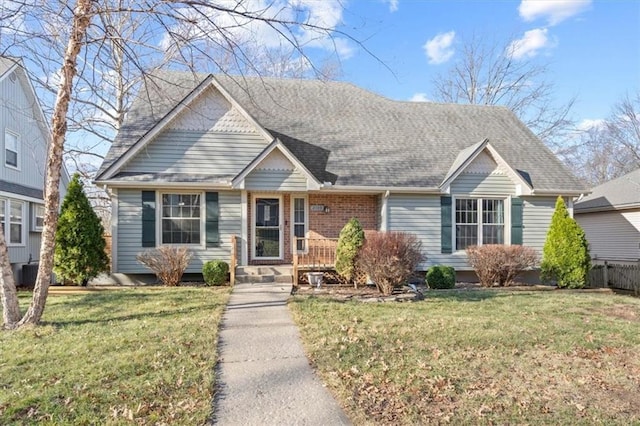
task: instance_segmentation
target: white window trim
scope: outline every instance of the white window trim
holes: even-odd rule
[[[197,247],[206,248],[206,214],[205,210],[206,206],[205,201],[205,192],[197,191],[179,191],[156,191],[156,246],[174,246]],[[162,237],[162,207],[163,209],[162,200],[162,196],[166,194],[183,195],[199,195],[200,203],[200,243],[192,243],[188,244],[184,243],[179,243],[175,244],[171,243],[164,243]]]
[[[284,212],[284,207],[283,196],[280,194],[261,194],[252,194],[251,203],[251,217],[252,215],[251,224],[251,246],[252,260],[284,260],[284,234],[283,230]],[[275,198],[279,199],[279,257],[256,257],[256,231],[256,198]]]
[[[297,250],[297,244],[295,233],[295,206],[294,199],[304,199],[305,216],[304,219],[304,238],[308,238],[309,228],[309,207],[308,196],[305,194],[291,194],[290,199],[290,219],[291,253],[306,254],[308,253],[309,243],[305,244],[305,250]]]
[[[31,231],[36,232],[42,232],[43,230],[43,226],[38,226],[37,223],[37,216],[38,218],[37,211],[40,206],[43,210],[43,220],[46,213],[44,209],[44,204],[40,204],[34,203],[33,205],[32,214],[31,221],[32,219],[32,224]]]
[[[26,225],[25,220],[28,216],[28,214],[25,214],[26,210],[27,203],[21,200],[3,197],[1,199],[5,201],[5,209],[4,213],[5,221],[6,222],[2,223],[3,228],[7,247],[26,247]],[[21,243],[12,243],[10,240],[10,203],[20,203],[22,211],[21,222]]]
[[[20,171],[21,169],[21,151],[20,134],[16,132],[9,129],[5,129],[4,144],[4,150],[3,154],[4,162],[4,166],[7,168]],[[16,159],[17,165],[15,166],[7,164],[7,158],[6,153],[7,149],[7,134],[10,134],[16,137],[17,143],[16,149],[17,149],[16,155]]]
[[[497,195],[464,195],[458,194],[452,197],[452,216],[451,220],[452,226],[452,241],[453,253],[461,253],[465,252],[465,249],[458,249],[456,242],[456,200],[461,199],[473,199],[478,200],[478,216],[480,220],[478,222],[478,246],[482,246],[482,227],[483,223],[481,219],[482,210],[481,209],[482,200],[504,200],[504,241],[503,245],[511,245],[511,196]]]

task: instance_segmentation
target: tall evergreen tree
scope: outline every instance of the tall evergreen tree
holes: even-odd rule
[[[86,285],[88,280],[107,270],[109,261],[105,250],[104,229],[98,217],[91,206],[84,191],[84,187],[79,174],[76,173],[68,186],[68,191],[62,204],[56,236],[56,244],[54,258],[55,265],[54,270],[58,276],[64,280],[79,284]]]
[[[562,198],[558,197],[543,250],[543,257],[541,265],[541,276],[544,281],[555,281],[559,287],[580,288],[585,287],[588,272],[591,266],[587,239],[584,232],[577,222],[570,216]]]
[[[358,219],[354,217],[349,220],[341,230],[337,244],[336,253],[335,270],[348,281],[352,281],[355,277],[356,273],[356,261],[358,253],[364,242],[365,237],[363,229]]]

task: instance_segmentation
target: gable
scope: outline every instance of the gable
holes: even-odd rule
[[[239,133],[243,134],[252,133],[257,133],[255,127],[244,118],[240,112],[234,107],[214,88],[210,87],[190,105],[183,111],[169,124],[168,129],[174,130],[191,131],[206,131],[228,133]]]
[[[39,189],[43,187],[44,171],[46,164],[46,151],[48,134],[46,124],[40,110],[40,106],[35,98],[26,75],[17,67],[0,81],[0,144],[3,154],[0,158],[0,180],[16,183],[30,187]],[[4,167],[5,156],[4,158],[5,134],[6,130],[18,137],[20,170]]]
[[[199,174],[231,178],[236,175],[264,150],[268,143],[260,132],[233,106],[214,88],[210,87],[185,108],[152,140],[131,159],[121,170],[127,173]]]
[[[307,179],[283,153],[277,149],[274,149],[261,161],[256,166],[246,177],[244,181],[245,188],[251,190],[266,190],[307,191]]]

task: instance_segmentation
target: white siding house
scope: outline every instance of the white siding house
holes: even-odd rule
[[[640,169],[593,188],[592,193],[574,205],[574,216],[584,230],[590,246],[590,253],[594,263],[610,262],[633,263],[640,262]]]
[[[23,265],[38,261],[44,212],[43,191],[47,144],[49,133],[45,119],[28,76],[20,61],[12,58],[0,57],[0,223],[3,227],[8,247],[9,257],[18,284],[23,282],[21,273]],[[61,196],[64,196],[69,177],[64,171],[62,181]]]

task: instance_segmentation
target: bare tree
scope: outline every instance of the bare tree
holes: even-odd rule
[[[40,263],[32,301],[25,315],[21,318],[5,242],[0,235],[0,293],[2,297],[4,327],[11,328],[38,323],[44,310],[53,266],[53,253],[59,206],[59,187],[65,142],[70,126],[75,126],[94,136],[113,133],[121,122],[131,91],[153,83],[152,79],[129,80],[136,72],[141,76],[158,64],[196,71],[220,71],[230,58],[239,71],[251,70],[258,75],[261,71],[251,61],[250,51],[242,44],[248,34],[258,34],[273,47],[289,46],[292,57],[298,58],[314,72],[319,72],[307,52],[308,48],[343,48],[347,40],[356,41],[338,28],[334,10],[314,15],[314,8],[341,7],[339,0],[303,3],[295,1],[275,0],[236,1],[180,0],[153,2],[126,0],[77,0],[72,8],[63,0],[37,0],[29,3],[18,0],[5,0],[0,5],[0,53],[24,57],[43,79],[54,79],[59,87],[53,104],[51,133],[45,179],[45,217],[40,254]],[[103,122],[90,123],[95,114],[107,115],[111,127],[102,128]],[[135,26],[126,26],[126,22],[135,22]],[[108,72],[126,76],[119,78]],[[209,59],[204,68],[203,58]]]
[[[571,147],[567,151],[567,158],[569,163],[578,175],[593,185],[597,185],[621,176],[634,170],[640,168],[640,89],[633,95],[625,95],[613,106],[609,117],[601,122],[597,122],[578,133]]]
[[[531,58],[519,58],[514,53],[514,41],[510,40],[505,43],[487,41],[475,36],[461,41],[461,51],[457,59],[450,68],[433,79],[432,97],[436,101],[485,105],[501,105],[509,108],[542,140],[555,151],[561,150],[564,138],[573,130],[573,121],[569,116],[574,103],[574,98],[559,106],[554,106],[553,98],[554,86],[547,78],[547,64],[538,62]]]

